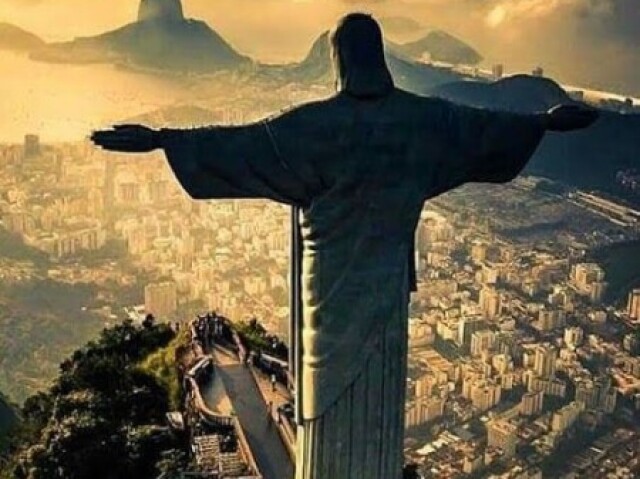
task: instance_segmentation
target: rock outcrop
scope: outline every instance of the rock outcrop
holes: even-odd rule
[[[44,46],[44,41],[37,36],[14,25],[0,22],[0,50],[27,51]]]
[[[31,55],[36,60],[65,63],[111,62],[132,66],[184,73],[212,72],[222,70],[233,70],[251,64],[251,60],[235,51],[219,34],[204,22],[185,18],[180,0],[141,0],[139,11],[138,20],[112,31],[95,36],[80,38],[70,42],[50,44]]]
[[[141,0],[138,15],[138,22],[147,22],[151,21],[158,22],[178,22],[184,20],[184,13],[181,0]]]

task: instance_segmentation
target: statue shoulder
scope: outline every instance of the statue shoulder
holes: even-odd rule
[[[448,102],[445,100],[434,96],[422,95],[398,88],[396,88],[393,94],[395,98],[395,101],[411,108],[420,110],[422,109],[437,108],[445,106]]]
[[[277,119],[287,117],[293,117],[304,118],[302,117],[326,113],[339,101],[335,95],[330,97],[322,99],[318,99],[288,106],[283,108],[267,117],[266,121],[276,120]]]
[[[406,116],[410,116],[413,121],[427,126],[433,122],[437,122],[444,116],[448,116],[455,108],[454,104],[447,100],[438,97],[421,95],[401,89],[398,89],[394,92],[396,108],[400,108]]]

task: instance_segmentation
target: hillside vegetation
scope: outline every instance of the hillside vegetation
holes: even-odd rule
[[[165,415],[170,409],[170,392],[156,376],[140,365],[164,349],[169,352],[176,335],[168,326],[162,325],[136,328],[129,321],[102,332],[99,339],[76,351],[60,365],[59,375],[50,389],[27,399],[22,409],[23,423],[11,437],[11,447],[0,475],[2,479],[148,478],[155,477],[168,470],[175,470],[186,455],[179,449],[184,443],[165,426]]]

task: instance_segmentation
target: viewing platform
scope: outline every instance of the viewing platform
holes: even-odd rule
[[[222,325],[204,324],[208,318],[195,319],[191,325],[192,349],[201,353],[199,358],[186,374],[185,386],[190,392],[190,406],[185,414],[191,415],[196,426],[192,432],[192,447],[196,461],[202,471],[218,475],[208,476],[217,479],[237,478],[250,479],[291,479],[294,473],[294,456],[291,442],[285,441],[282,433],[283,421],[278,421],[274,404],[284,404],[289,397],[283,395],[280,402],[271,401],[262,393],[257,374],[247,362],[249,351],[243,347],[239,337],[235,331],[229,336],[230,342],[214,341],[215,336],[219,339]],[[290,426],[289,439],[294,440],[293,431]]]

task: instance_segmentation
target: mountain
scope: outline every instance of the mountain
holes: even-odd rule
[[[455,72],[450,69],[417,62],[399,55],[394,51],[393,46],[386,45],[386,60],[397,86],[421,94],[429,94],[435,88],[441,85],[449,84],[465,78],[462,74]],[[333,81],[333,68],[331,58],[331,50],[329,40],[329,33],[325,32],[314,42],[308,54],[301,62],[285,67],[280,67],[277,71],[289,81],[294,81],[302,83],[310,83],[319,82],[328,83]]]
[[[208,109],[192,105],[176,105],[157,109],[147,113],[123,120],[119,119],[114,119],[115,123],[128,124],[144,124],[153,127],[188,128],[213,124],[220,123],[222,119],[220,114]]]
[[[328,81],[333,80],[333,69],[331,57],[331,48],[330,46],[329,31],[322,33],[314,42],[306,57],[299,63],[294,65],[286,71],[291,81],[307,82]]]
[[[403,16],[390,16],[381,18],[379,22],[386,36],[397,38],[403,38],[411,36],[415,37],[418,34],[422,33],[424,30],[424,26],[415,19]]]
[[[179,21],[184,20],[184,13],[181,2],[180,0],[141,0],[139,7],[138,18],[138,22],[155,21]]]
[[[400,88],[422,95],[432,95],[434,90],[441,86],[468,79],[466,76],[449,68],[426,64],[404,58],[395,54],[387,48],[387,61],[389,68],[393,75],[396,85]]]
[[[456,64],[476,65],[483,60],[482,56],[473,48],[459,39],[441,30],[436,30],[430,32],[425,36],[415,41],[402,44],[390,44],[390,48],[397,54],[418,60],[426,57],[434,61]]]
[[[550,79],[525,75],[514,75],[492,83],[477,81],[458,81],[440,85],[432,89],[430,94],[456,102],[473,106],[526,113],[541,111],[545,111],[552,107],[561,103],[572,103],[573,101],[568,95],[557,83]]]
[[[219,34],[204,22],[185,18],[180,0],[141,0],[137,21],[101,35],[76,39],[70,42],[50,44],[32,54],[33,59],[44,61],[69,63],[102,62],[111,62],[134,66],[179,72],[196,72],[205,73],[238,68],[252,64],[251,60],[235,51]]]
[[[0,22],[0,50],[6,50],[29,51],[43,46],[45,42],[37,36],[14,25],[7,23]]]
[[[640,167],[640,114],[622,114],[603,111],[599,120],[588,129],[566,134],[548,134],[528,167],[530,172],[547,176],[581,188],[601,190],[619,196],[620,190],[616,180],[616,174],[620,171]]]

